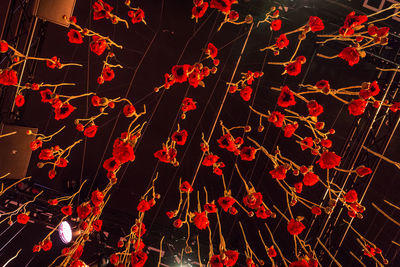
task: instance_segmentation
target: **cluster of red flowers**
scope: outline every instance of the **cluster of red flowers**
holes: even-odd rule
[[[186,114],[188,111],[195,110],[197,108],[196,103],[192,98],[185,97],[182,102],[181,109],[182,112],[181,119],[185,119],[186,118]]]
[[[291,76],[296,76],[301,73],[301,66],[306,62],[306,58],[303,56],[298,56],[295,61],[293,61],[289,63],[285,66],[285,72],[283,73],[286,73]]]
[[[232,84],[228,83],[229,87],[228,89],[231,94],[235,93],[235,92],[239,91],[241,97],[244,101],[248,101],[252,98],[251,97],[253,91],[251,87],[252,83],[253,83],[255,78],[259,78],[263,76],[264,72],[255,72],[249,71],[246,73],[242,73],[242,79],[237,82]]]
[[[210,259],[209,264],[213,267],[233,266],[235,265],[238,259],[239,255],[240,254],[236,251],[231,250],[227,250],[222,253],[218,255],[213,255]]]
[[[221,168],[225,167],[225,164],[221,161],[219,161],[220,157],[209,152],[208,147],[206,151],[206,155],[203,160],[202,163],[203,166],[212,166],[213,170],[213,173],[218,175],[222,175],[223,173]]]
[[[233,21],[236,16],[237,11],[231,10],[232,3],[233,4],[237,3],[237,0],[210,0],[210,2],[209,3],[205,1],[201,0],[193,0],[194,5],[192,9],[192,18],[196,18],[196,20],[199,18],[203,17],[208,8],[213,8],[218,10],[224,14],[228,15]]]
[[[13,70],[4,69],[0,69],[0,84],[8,86],[10,85],[14,85],[18,84],[18,81],[17,72]]]
[[[226,134],[220,137],[217,141],[220,148],[226,149],[231,152],[232,152],[236,155],[240,155],[241,159],[246,161],[250,161],[254,160],[256,151],[256,149],[252,147],[246,146],[241,147],[244,141],[243,141],[242,137],[238,137],[234,138],[230,133],[226,133]]]

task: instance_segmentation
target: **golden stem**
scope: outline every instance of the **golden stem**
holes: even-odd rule
[[[400,210],[400,207],[397,206],[386,200],[383,201],[388,204],[398,210]]]
[[[162,244],[165,237],[166,236],[163,236],[160,242],[160,251],[159,255],[158,264],[157,266],[159,267],[161,263],[161,258],[162,254],[161,256],[162,252]]]
[[[1,135],[0,134],[0,138],[1,138],[13,135],[17,133],[16,131],[8,133]]]
[[[285,267],[289,267],[288,266],[286,262],[286,258],[283,255],[279,247],[276,242],[270,229],[267,224],[268,223],[264,223],[264,224],[266,227],[268,231],[272,241],[274,245],[278,251],[282,259],[285,266]]]
[[[317,53],[317,56],[327,59],[333,59],[338,57],[338,55],[331,56],[327,56],[319,53]]]
[[[389,159],[389,158],[386,157],[364,146],[363,145],[363,149],[367,150],[370,153],[380,158],[385,161],[394,165],[399,169],[400,169],[400,163],[394,161]]]
[[[317,236],[317,240],[318,242],[323,248],[335,263],[340,267],[342,267],[342,266],[335,258],[325,246],[320,240]]]
[[[382,210],[376,205],[373,203],[371,203],[374,208],[376,209],[383,215],[388,219],[398,226],[400,227],[400,223],[395,220]]]
[[[355,254],[351,251],[350,250],[350,255],[354,258],[364,267],[366,267],[366,266]]]

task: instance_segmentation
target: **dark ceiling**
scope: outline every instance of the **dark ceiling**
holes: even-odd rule
[[[173,265],[173,255],[180,253],[186,229],[175,230],[164,212],[175,208],[179,199],[178,183],[180,178],[191,181],[202,154],[199,146],[202,133],[208,136],[240,54],[250,26],[226,24],[217,32],[224,15],[212,9],[197,23],[191,17],[192,1],[172,0],[133,1],[133,6],[139,6],[145,11],[147,24],[140,23],[132,25],[127,30],[122,23],[115,25],[106,20],[92,21],[92,1],[78,0],[74,12],[79,24],[109,37],[125,48],[113,49],[117,61],[124,69],[117,69],[115,79],[99,86],[96,81],[105,59],[90,52],[87,39],[80,46],[67,41],[67,29],[54,24],[39,22],[45,33],[39,46],[39,57],[58,56],[64,62],[81,63],[83,68],[67,67],[61,70],[51,70],[40,62],[26,80],[49,83],[72,82],[77,86],[61,88],[62,95],[74,95],[90,92],[109,98],[125,97],[131,100],[140,112],[145,104],[148,112],[141,121],[147,121],[142,137],[135,149],[136,160],[124,166],[118,173],[118,180],[102,217],[105,231],[110,233],[110,237],[94,236],[81,258],[87,262],[95,262],[99,254],[109,255],[113,250],[118,237],[126,234],[137,215],[136,205],[158,171],[159,177],[155,188],[162,195],[156,206],[146,214],[145,222],[149,232],[144,238],[146,245],[157,247],[164,234],[169,248],[163,263]],[[239,79],[241,71],[264,71],[264,76],[254,82],[252,99],[247,104],[237,94],[229,95],[219,117],[227,127],[250,124],[254,130],[247,134],[271,151],[278,145],[285,156],[303,164],[310,164],[316,159],[308,153],[303,153],[293,140],[284,138],[280,130],[265,122],[264,132],[257,132],[258,117],[250,113],[248,105],[265,112],[276,109],[278,93],[268,88],[285,85],[296,91],[299,83],[313,84],[322,79],[329,80],[335,89],[377,79],[384,92],[388,86],[392,73],[384,73],[379,76],[376,67],[394,68],[393,62],[400,62],[398,57],[400,22],[389,20],[385,22],[394,33],[389,39],[397,44],[383,49],[370,49],[366,58],[352,68],[339,59],[328,60],[315,57],[316,52],[332,55],[339,52],[345,45],[339,42],[321,47],[315,44],[316,37],[311,33],[298,52],[308,58],[302,73],[295,77],[283,75],[281,66],[267,65],[269,61],[285,61],[293,52],[293,46],[276,57],[259,49],[274,42],[277,34],[270,31],[267,25],[254,26],[233,80]],[[38,152],[33,152],[28,171],[32,178],[31,185],[44,190],[47,197],[75,192],[83,180],[88,181],[78,199],[87,200],[90,192],[107,184],[106,172],[101,165],[111,155],[113,142],[127,127],[131,120],[124,117],[119,106],[97,121],[99,128],[95,138],[86,138],[74,128],[74,119],[96,115],[97,110],[90,105],[90,98],[82,98],[73,102],[77,108],[67,120],[55,121],[50,105],[42,104],[38,92],[28,92],[25,106],[19,110],[15,117],[10,116],[7,88],[2,88],[2,122],[37,128],[39,133],[51,134],[66,124],[66,129],[52,140],[51,145],[68,146],[79,139],[84,141],[72,150],[69,167],[57,170],[56,178],[49,180],[47,176],[48,169],[36,168]],[[385,257],[390,260],[390,266],[400,266],[399,248],[390,242],[400,240],[399,228],[385,218],[372,207],[372,202],[385,209],[391,216],[399,218],[399,213],[383,203],[384,199],[394,203],[400,203],[398,180],[400,173],[396,167],[385,162],[378,163],[374,157],[365,153],[357,159],[357,165],[363,164],[377,167],[374,178],[349,182],[345,189],[355,188],[363,191],[371,180],[363,203],[366,207],[364,218],[353,223],[360,233],[383,249]],[[334,33],[352,9],[369,14],[370,10],[362,7],[362,1],[309,0],[305,1],[239,0],[239,4],[233,6],[242,17],[250,13],[256,22],[263,19],[266,10],[275,5],[285,7],[281,13],[283,24],[282,33],[306,24],[310,15],[321,17],[325,24],[325,33]],[[233,195],[240,200],[246,191],[234,168],[236,161],[244,176],[264,195],[265,201],[269,206],[275,205],[287,213],[285,195],[267,173],[274,167],[262,153],[257,154],[255,162],[244,162],[225,150],[219,149],[216,140],[223,134],[218,123],[210,143],[213,152],[219,155],[225,164],[224,173]],[[316,95],[315,99],[324,106],[325,112],[318,118],[335,130],[333,151],[346,157],[343,168],[349,167],[357,148],[357,144],[371,126],[375,131],[380,123],[370,124],[375,112],[371,107],[364,115],[356,118],[348,114],[346,106],[328,96]],[[31,251],[33,245],[44,237],[49,230],[40,222],[22,227],[2,225],[0,235],[0,263],[4,263],[22,247],[22,252],[9,266],[47,266],[60,252],[62,246],[59,242],[52,251],[33,255]],[[221,61],[217,73],[206,78],[204,87],[193,88],[185,84],[176,84],[170,89],[155,93],[153,88],[163,83],[165,74],[176,64],[192,64],[204,56],[203,50],[210,41],[219,49],[218,57]],[[235,216],[221,213],[223,232],[229,248],[238,250],[243,254],[244,246],[237,222],[243,223],[251,245],[260,258],[267,260],[256,231],[257,227],[267,236],[262,220],[248,217],[242,212]],[[339,248],[338,244],[346,228],[341,219],[349,219],[346,215],[334,213],[339,222],[327,230],[321,238],[344,266],[356,266],[356,261],[348,254],[349,249],[361,258],[363,249],[356,243],[354,233],[349,232]],[[178,149],[178,167],[159,162],[153,155],[176,129],[178,124],[189,133],[188,144]],[[383,125],[375,139],[385,139],[394,128],[395,132],[384,155],[395,161],[400,161],[400,133],[394,127],[399,114],[390,114],[382,119]],[[195,191],[207,187],[210,199],[216,199],[223,194],[222,181],[207,167],[201,167],[197,175]],[[286,223],[279,217],[267,220],[287,258],[294,259],[293,246],[286,231]],[[304,222],[309,232],[306,241],[313,246],[327,219],[325,214],[314,221],[308,210],[295,206],[295,215],[307,215]],[[180,105],[186,95],[197,101],[197,109],[190,112],[185,120],[180,119]],[[303,192],[306,198],[318,203],[322,201],[325,190],[323,186],[316,186]],[[128,10],[120,0],[109,0],[116,14],[125,18]],[[330,259],[319,246],[316,251],[323,266],[329,266]],[[207,234],[200,234],[202,253],[207,254]],[[3,24],[8,1],[1,1],[0,12]],[[215,218],[211,218],[215,247],[218,243]],[[7,41],[12,44],[16,25],[11,25]],[[306,105],[299,102],[295,111],[306,114]],[[41,210],[57,214],[57,210],[45,205],[45,198]],[[396,77],[390,89],[393,98],[399,81]],[[338,184],[343,184],[346,176],[338,173],[335,178]],[[158,255],[154,254],[147,266],[155,266]],[[363,257],[366,266],[374,266],[373,260]],[[292,185],[299,180],[293,176],[287,181]],[[183,256],[197,261],[197,256],[191,254]],[[242,254],[238,265],[243,264],[245,258]],[[23,0],[13,2],[23,5]]]

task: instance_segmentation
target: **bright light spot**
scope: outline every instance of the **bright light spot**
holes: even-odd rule
[[[68,244],[72,239],[72,231],[71,227],[68,222],[64,221],[60,224],[59,229],[59,235],[63,243]]]

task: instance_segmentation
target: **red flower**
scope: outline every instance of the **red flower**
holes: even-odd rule
[[[91,196],[91,200],[95,207],[97,207],[101,205],[101,203],[103,203],[104,196],[103,192],[99,191],[100,190],[96,190],[94,191],[93,191]]]
[[[71,104],[67,103],[64,103],[60,106],[62,107],[57,108],[54,110],[55,114],[55,119],[58,120],[67,118],[75,109]]]
[[[69,204],[68,206],[64,206],[61,208],[61,212],[65,215],[69,216],[72,215],[72,208]]]
[[[103,39],[96,35],[93,35],[92,37],[92,41],[90,44],[90,50],[94,53],[98,55],[100,55],[104,52],[107,47],[107,45],[106,40]]]
[[[195,110],[196,108],[196,102],[194,102],[192,98],[185,97],[182,102],[182,106],[181,109],[184,113],[185,112],[192,110]]]
[[[158,158],[159,160],[163,162],[168,163],[172,162],[175,158],[177,153],[176,149],[172,148],[164,148],[160,150],[159,150],[154,153],[154,157]]]
[[[22,107],[24,105],[25,101],[25,99],[23,95],[18,94],[15,99],[15,105],[18,107]]]
[[[150,210],[151,206],[149,202],[144,199],[142,199],[139,203],[137,207],[137,210],[140,212],[145,212],[149,210]]]
[[[209,221],[205,212],[204,211],[200,213],[196,212],[195,211],[195,215],[193,219],[193,222],[198,229],[203,230],[209,225]]]
[[[211,0],[210,3],[210,8],[214,8],[219,10],[225,14],[228,14],[230,12],[231,6],[233,1],[231,0]]]
[[[228,18],[228,20],[233,21],[237,21],[239,18],[239,13],[237,11],[233,10],[232,9],[229,13]]]
[[[53,179],[56,175],[56,171],[53,169],[51,169],[48,173],[48,175],[49,179]]]
[[[53,94],[51,90],[50,89],[47,89],[40,91],[41,99],[42,102],[47,103],[52,102],[53,96]]]
[[[181,228],[183,224],[182,220],[181,219],[177,219],[173,222],[173,226],[176,228]]]
[[[324,29],[324,25],[322,21],[319,17],[314,16],[310,16],[308,24],[309,25],[312,32],[315,32],[320,31]]]
[[[285,34],[281,34],[277,39],[277,40],[275,45],[279,48],[277,49],[282,49],[288,46],[289,42],[289,40],[287,38]]]
[[[224,253],[226,257],[223,260],[224,265],[227,266],[234,266],[236,263],[238,259],[239,255],[238,251],[228,250]]]
[[[111,255],[109,259],[111,264],[116,265],[117,265],[119,261],[119,257],[118,255],[114,253],[114,254]]]
[[[171,137],[172,141],[175,141],[177,145],[184,145],[186,142],[188,135],[187,131],[185,130],[180,130],[182,131],[177,131],[173,133]]]
[[[255,155],[257,151],[254,147],[251,147],[245,146],[240,150],[240,154],[241,160],[250,161],[254,160],[255,159]]]
[[[358,51],[353,47],[346,47],[339,53],[338,57],[343,59],[347,61],[350,66],[352,66],[358,63],[359,61],[360,56]]]
[[[344,23],[344,27],[347,28],[353,28],[358,26],[362,24],[367,21],[368,17],[364,15],[362,15],[356,16],[354,10],[347,15]]]
[[[284,136],[288,138],[292,137],[292,136],[297,129],[298,127],[298,123],[296,122],[292,124],[287,124],[284,128]]]
[[[106,66],[102,71],[102,76],[105,81],[109,81],[113,80],[115,76],[114,72],[110,67]]]
[[[288,75],[293,76],[297,76],[301,71],[301,64],[300,62],[296,60],[296,61],[290,63],[285,66],[285,71]]]
[[[92,210],[91,205],[88,203],[84,203],[80,205],[77,208],[77,213],[79,218],[84,219],[87,217],[88,217]]]
[[[60,66],[60,63],[57,57],[55,56],[54,55],[51,59],[51,61],[49,60],[46,61],[47,68],[48,67],[50,68],[53,69]]]
[[[323,113],[323,106],[316,102],[318,101],[314,100],[310,100],[307,104],[307,106],[309,113],[310,116],[314,116],[316,117]]]
[[[235,202],[235,199],[231,197],[220,197],[217,201],[218,203],[225,212],[227,212],[229,208],[231,208]]]
[[[311,172],[308,172],[304,175],[303,180],[303,184],[307,186],[312,186],[316,184],[319,180],[319,176],[310,171]]]
[[[211,258],[209,264],[210,262],[211,267],[222,267],[225,265],[222,262],[220,255],[213,255]]]
[[[363,177],[367,175],[372,173],[372,170],[369,168],[362,165],[363,166],[359,166],[356,170],[357,175],[361,177]]]
[[[293,262],[288,266],[290,267],[310,267],[310,266],[306,260],[303,259],[298,261]]]
[[[321,80],[317,82],[315,86],[319,89],[322,90],[328,90],[329,92],[330,86],[329,81],[325,80]]]
[[[218,52],[218,50],[212,43],[208,43],[206,51],[206,54],[210,56],[213,59],[217,56]]]
[[[6,41],[2,40],[0,42],[0,53],[4,53],[8,51],[8,43]]]
[[[30,147],[32,151],[34,151],[43,146],[41,145],[43,144],[42,140],[38,139],[35,140],[30,143]]]
[[[50,160],[54,159],[54,155],[53,150],[49,149],[42,149],[39,155],[39,159],[42,160]]]
[[[195,6],[192,9],[192,18],[196,18],[197,19],[203,17],[205,13],[208,8],[209,5],[208,2],[203,2],[201,5]]]
[[[274,31],[279,31],[281,28],[282,21],[279,19],[275,19],[277,20],[273,20],[270,25],[270,29]]]
[[[240,94],[241,98],[245,101],[249,101],[251,97],[252,91],[253,91],[251,87],[250,86],[246,86],[246,87],[240,90]]]
[[[264,206],[260,206],[260,208],[258,208],[256,212],[256,216],[257,218],[266,219],[270,217],[272,213],[271,211],[266,209]]]
[[[353,189],[352,189],[348,191],[344,196],[345,201],[348,203],[352,203],[357,202],[358,198],[357,192]]]
[[[302,182],[299,182],[294,184],[295,192],[300,194],[302,192],[303,184]]]
[[[96,220],[92,223],[94,224],[92,224],[95,231],[100,232],[102,227],[103,221],[99,219]]]
[[[311,213],[315,215],[320,215],[322,214],[321,209],[321,208],[317,206],[314,206],[313,208],[312,206]]]
[[[288,232],[292,235],[299,235],[305,228],[305,227],[301,222],[294,219],[291,219],[288,223],[287,228]]]
[[[97,132],[98,126],[96,125],[92,125],[88,127],[84,130],[84,135],[90,138],[93,138]]]
[[[233,139],[232,135],[229,133],[226,134],[220,137],[217,141],[219,145],[220,148],[226,149],[231,152],[235,151],[237,148],[234,140]]]
[[[263,195],[259,192],[255,192],[247,195],[243,198],[243,201],[244,205],[251,209],[259,209],[262,204]]]
[[[301,148],[303,151],[309,148],[312,149],[314,143],[312,138],[311,137],[307,137],[303,139],[300,143]]]
[[[317,161],[322,169],[329,169],[337,167],[340,163],[341,159],[342,158],[334,153],[336,152],[332,152],[326,151],[324,152],[323,152],[318,161]]]
[[[103,163],[103,168],[107,170],[109,172],[113,172],[118,169],[120,165],[120,161],[113,157],[108,159]]]
[[[57,159],[55,163],[57,167],[63,168],[67,166],[68,164],[68,160],[65,160],[67,159],[60,157],[62,158]]]
[[[128,14],[131,18],[131,21],[133,24],[142,22],[144,20],[145,16],[145,14],[143,10],[139,8],[137,10],[132,12],[128,12]]]
[[[187,64],[183,64],[185,65],[177,65],[173,66],[171,71],[173,76],[174,81],[178,83],[182,83],[186,81],[187,81],[189,68],[191,66]]]
[[[284,86],[281,88],[281,92],[278,98],[277,104],[281,107],[288,107],[296,104],[296,103],[293,92],[286,86]]]
[[[320,145],[326,148],[330,148],[332,145],[332,141],[328,139],[323,139],[322,141],[321,139]]]
[[[127,117],[132,117],[136,112],[136,110],[134,106],[129,104],[128,104],[124,106],[123,111],[124,115]]]
[[[8,70],[4,69],[6,70],[0,70],[0,84],[6,85],[6,86],[10,85],[14,85],[18,84],[18,81],[17,72],[13,70]]]
[[[283,114],[277,111],[273,111],[268,118],[268,121],[274,123],[275,126],[278,127],[282,127],[285,117]]]
[[[203,160],[202,165],[207,166],[212,166],[218,161],[219,157],[219,156],[211,154],[210,154],[206,156],[205,156]]]
[[[279,165],[273,170],[272,170],[269,172],[272,177],[273,178],[278,180],[282,180],[286,178],[286,174],[287,170],[283,165]]]
[[[83,40],[81,35],[80,32],[74,29],[70,29],[70,30],[67,35],[68,35],[69,41],[71,43],[79,44],[83,43]]]
[[[185,181],[182,184],[181,182],[180,189],[181,192],[190,193],[194,190],[193,189],[189,182]]]
[[[18,214],[17,218],[17,222],[21,224],[27,224],[27,222],[28,222],[30,218],[27,214],[23,213],[19,213],[21,214]]]
[[[213,203],[207,203],[205,204],[204,205],[204,210],[208,212],[209,213],[215,213],[217,210],[216,205]]]
[[[271,246],[270,249],[269,247],[267,252],[269,257],[273,258],[277,256],[277,253],[275,249],[274,250],[274,246]]]
[[[131,266],[134,267],[143,267],[145,264],[148,258],[148,254],[142,251],[138,251],[136,252],[132,252],[131,257]]]
[[[134,151],[132,146],[129,143],[125,142],[118,142],[119,139],[118,138],[114,144],[113,153],[113,157],[121,163],[125,163],[129,161],[134,161],[135,159]]]
[[[363,114],[365,110],[367,103],[368,102],[362,99],[353,99],[348,105],[348,109],[350,114],[356,116]]]
[[[41,245],[42,250],[43,248],[43,251],[49,251],[52,247],[52,243],[50,239],[46,239],[46,241],[45,239]]]
[[[388,108],[393,112],[398,112],[396,111],[400,110],[400,102],[395,102]]]

